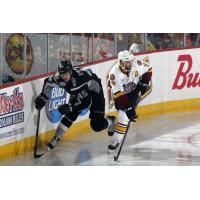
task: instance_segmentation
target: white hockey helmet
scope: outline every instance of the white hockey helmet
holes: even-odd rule
[[[141,48],[139,44],[135,43],[134,43],[130,46],[129,51],[130,52],[133,54],[136,53],[141,52]]]
[[[118,58],[119,62],[120,60],[124,62],[129,61],[130,61],[134,60],[135,56],[130,53],[129,51],[125,50],[118,53]]]
[[[135,56],[133,54],[126,50],[119,52],[118,56],[118,60],[123,71],[126,73],[131,71],[132,64],[134,59],[135,59]]]

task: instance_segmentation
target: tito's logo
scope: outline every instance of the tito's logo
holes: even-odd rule
[[[55,87],[49,92],[48,96],[49,98],[49,102],[48,100],[45,106],[45,109],[47,117],[52,123],[56,123],[60,121],[62,117],[62,116],[58,110],[57,110],[59,105],[67,104],[69,100],[69,94],[63,89],[59,87]]]
[[[187,54],[183,55],[181,55],[178,57],[178,61],[180,61],[180,65],[174,82],[173,85],[172,89],[176,89],[180,90],[184,88],[185,87],[189,88],[191,87],[195,88],[196,87],[200,87],[200,80],[199,73],[192,73],[191,71],[193,62],[192,59],[191,55]]]

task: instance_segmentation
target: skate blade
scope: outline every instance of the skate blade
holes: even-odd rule
[[[113,153],[118,149],[112,150],[108,149],[107,152],[109,154]]]

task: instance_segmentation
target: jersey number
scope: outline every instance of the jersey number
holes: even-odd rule
[[[77,99],[79,103],[81,103],[81,99],[82,101],[86,96],[87,98],[88,94],[86,90],[82,90],[82,91],[78,93]]]

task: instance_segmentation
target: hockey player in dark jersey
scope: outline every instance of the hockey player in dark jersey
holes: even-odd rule
[[[90,112],[89,119],[90,117],[90,125],[92,129],[96,132],[98,132],[108,128],[108,134],[113,133],[115,125],[116,118],[113,116],[107,116],[105,119],[105,100],[100,78],[95,74],[90,71],[83,71],[77,68],[73,68],[71,62],[67,61],[61,61],[60,65],[58,66],[58,70],[57,74],[44,80],[44,85],[42,91],[39,96],[35,100],[35,105],[36,109],[42,109],[48,99],[47,95],[50,90],[57,85],[62,88],[66,90],[70,95],[69,104],[60,105],[58,108],[59,111],[63,116],[58,126],[54,136],[51,141],[47,143],[48,149],[53,149],[64,134],[68,130],[79,115],[83,109],[89,108]]]

